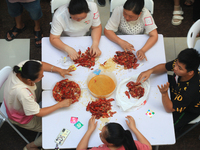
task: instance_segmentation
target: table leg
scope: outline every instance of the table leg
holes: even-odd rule
[[[159,150],[159,145],[156,145],[155,148],[155,150]]]

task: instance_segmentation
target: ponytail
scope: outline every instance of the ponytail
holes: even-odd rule
[[[104,135],[105,140],[109,143],[112,143],[114,146],[119,147],[123,145],[125,149],[126,150],[137,150],[136,146],[131,133],[129,130],[124,130],[122,126],[120,124],[116,123],[109,123],[105,126],[107,129]]]
[[[36,61],[28,61],[21,67],[17,66],[17,65],[13,67],[13,72],[18,73],[20,74],[22,78],[29,79],[33,81],[37,79],[42,66],[43,65]]]
[[[133,139],[131,132],[128,130],[124,130],[124,138],[123,145],[125,149],[126,150],[137,150],[137,148]]]

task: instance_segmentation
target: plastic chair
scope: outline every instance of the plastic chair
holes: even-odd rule
[[[59,7],[71,1],[69,0],[51,0],[51,10],[52,16],[53,18],[54,11]],[[88,1],[92,1],[92,2],[95,0],[86,0]]]
[[[192,48],[196,49],[200,54],[200,39],[196,41],[196,44],[195,41],[196,37],[199,32],[200,34],[200,19],[198,20],[193,24],[189,30],[189,31],[187,35],[187,42],[188,48]],[[200,68],[199,66],[199,70],[200,72]]]
[[[19,132],[19,131],[9,120],[7,115],[5,106],[4,101],[1,105],[0,112],[0,127],[2,126],[5,121],[20,135],[27,144],[30,142]],[[9,75],[12,70],[13,69],[9,66],[8,66],[4,67],[4,68],[0,70],[0,90],[1,88],[2,87],[4,83],[7,79]],[[38,137],[40,133],[38,133],[36,137],[36,138]]]
[[[53,18],[54,11],[59,7],[69,2],[71,0],[51,0],[51,10],[52,16]]]
[[[112,13],[112,12],[114,9],[115,8],[118,6],[122,5],[127,1],[125,0],[111,0],[110,7],[110,17]],[[153,0],[144,0],[144,7],[145,7],[149,10],[151,14],[153,14],[154,8],[154,4]]]

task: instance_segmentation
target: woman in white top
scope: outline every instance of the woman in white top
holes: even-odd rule
[[[64,35],[72,36],[74,37],[87,35],[88,34],[91,28],[91,35],[93,43],[90,49],[91,54],[95,55],[95,57],[100,56],[101,52],[98,47],[101,35],[102,28],[99,15],[98,9],[96,3],[92,2],[88,2],[85,0],[71,0],[70,2],[60,7],[55,13],[53,17],[52,26],[50,36],[50,41],[53,46],[63,51],[67,52],[69,56],[72,60],[77,59],[79,55],[78,54],[76,50],[62,42],[60,39],[61,34]]]
[[[60,74],[61,76],[65,77],[65,75],[70,75],[71,69],[62,69],[44,62],[36,61],[24,61],[19,64],[13,68],[13,72],[11,72],[6,82],[4,90],[4,101],[6,109],[7,114],[10,121],[14,124],[26,129],[38,132],[42,132],[42,122],[41,117],[45,116],[60,108],[65,107],[69,107],[73,101],[71,99],[67,99],[52,106],[43,108],[40,108],[39,104],[37,103],[35,91],[37,88],[35,84],[41,80],[43,76],[43,71],[47,71],[56,72]],[[25,146],[23,150],[38,150],[38,147],[42,147],[42,138],[40,135],[35,141],[30,143]]]
[[[105,34],[107,38],[121,46],[122,49],[131,51],[135,50],[133,45],[122,39],[118,37],[118,36],[114,33],[118,31],[118,34],[145,34],[143,33],[149,34],[149,38],[146,43],[141,49],[137,51],[137,57],[139,60],[143,60],[144,58],[147,60],[145,53],[147,51],[157,42],[158,36],[157,29],[156,31],[157,26],[156,26],[152,17],[149,11],[145,8],[144,7],[144,0],[127,0],[123,6],[116,7],[113,12],[112,15],[108,21],[107,25],[105,26],[104,33]]]

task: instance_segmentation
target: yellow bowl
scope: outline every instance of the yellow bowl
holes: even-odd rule
[[[90,92],[94,97],[101,98],[106,98],[112,95],[116,88],[117,82],[116,78],[114,73],[110,72],[106,72],[100,71],[102,72],[98,75],[94,74],[93,72],[89,74],[89,75],[87,79],[87,86]]]

